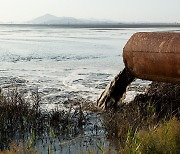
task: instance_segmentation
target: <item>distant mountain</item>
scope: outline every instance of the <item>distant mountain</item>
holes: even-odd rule
[[[102,20],[86,19],[78,19],[71,17],[58,17],[50,14],[46,14],[46,15],[41,16],[37,18],[36,18],[33,20],[26,22],[29,24],[60,24],[64,25],[69,24],[71,25],[72,23],[72,25],[77,24],[109,24],[116,23],[118,22],[108,21]]]
[[[28,22],[36,24],[44,23],[52,21],[55,21],[59,19],[58,17],[48,14],[46,14],[46,15],[38,17],[31,21]]]

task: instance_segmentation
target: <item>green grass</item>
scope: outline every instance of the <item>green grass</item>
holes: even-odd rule
[[[180,120],[179,122],[176,118],[172,118],[167,122],[163,123],[156,127],[152,128],[151,128],[148,130],[142,130],[134,134],[133,137],[127,137],[127,141],[126,142],[125,147],[120,150],[120,153],[139,154],[164,154],[179,154],[180,152]]]
[[[100,148],[100,153],[103,154],[179,154],[180,152],[180,121],[176,118],[174,117],[169,120],[163,122],[147,129],[143,129],[138,131],[133,131],[132,132],[133,128],[129,128],[125,134],[123,134],[124,138],[124,144],[118,144],[119,148],[119,150],[115,151],[111,149],[106,148],[103,144],[103,143],[97,147]],[[98,153],[96,151],[92,149],[88,149],[85,154],[94,154]]]
[[[126,154],[152,154],[156,153],[163,154],[180,153],[180,99],[180,86],[176,84],[165,83],[161,83],[153,82],[150,86],[146,93],[136,96],[134,100],[128,104],[120,104],[117,111],[112,110],[104,114],[103,122],[105,127],[107,131],[107,137],[111,142],[116,141],[116,147],[120,153]]]
[[[137,96],[134,101],[126,105],[122,103],[117,111],[110,111],[102,114],[102,122],[104,126],[107,139],[112,143],[115,143],[117,151],[113,149],[106,147],[102,140],[102,143],[95,145],[94,149],[89,149],[86,153],[92,154],[97,153],[98,148],[99,153],[106,154],[112,153],[129,154],[152,154],[156,153],[161,154],[176,154],[180,153],[180,104],[179,106],[180,98],[180,86],[175,85],[161,85],[161,89],[154,84],[152,89],[145,94]],[[51,137],[52,142],[56,138],[68,137],[77,136],[82,130],[87,122],[81,106],[75,112],[70,114],[71,108],[68,112],[56,110],[46,114],[42,113],[39,106],[41,102],[38,93],[32,96],[31,103],[25,100],[15,88],[9,91],[8,95],[4,95],[1,91],[0,94],[0,143],[1,153],[16,152],[19,150],[30,150],[38,152],[34,150],[35,141],[45,134]],[[12,147],[10,143],[15,140],[17,135],[19,135],[20,139],[25,139],[26,144],[21,144],[21,141],[14,143]],[[51,154],[53,150],[49,141],[48,146],[49,146],[48,150]],[[25,134],[29,134],[28,139]],[[96,108],[90,107],[90,108],[94,109]],[[89,107],[84,109],[88,109]]]

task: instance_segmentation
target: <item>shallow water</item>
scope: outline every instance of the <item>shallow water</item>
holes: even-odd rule
[[[96,100],[105,87],[113,77],[116,74],[124,67],[122,59],[122,50],[125,44],[132,34],[138,31],[155,31],[170,30],[166,28],[162,29],[155,28],[143,29],[131,28],[127,29],[121,28],[111,29],[103,28],[99,29],[77,28],[66,28],[46,26],[42,26],[0,25],[0,81],[0,85],[2,88],[6,88],[12,84],[17,85],[25,93],[28,91],[34,91],[38,88],[43,100],[44,104],[43,108],[47,109],[51,109],[58,106],[64,108],[65,106],[61,103],[66,99],[73,99],[78,97],[94,101]]]
[[[88,100],[94,103],[109,82],[124,66],[122,58],[122,51],[125,44],[132,34],[139,31],[169,31],[180,30],[177,28],[149,28],[145,29],[139,28],[121,28],[111,29],[103,28],[99,29],[87,28],[66,28],[46,26],[42,26],[0,25],[0,87],[5,89],[12,85],[14,86],[18,86],[19,90],[27,97],[30,95],[29,92],[34,92],[39,91],[42,99],[42,108],[48,110],[56,108],[61,109],[68,109],[71,104],[64,104],[65,100]],[[136,94],[143,92],[145,87],[150,83],[148,81],[136,80],[128,89],[127,95],[124,101],[127,102],[133,99]],[[82,146],[81,141],[86,144],[84,141],[88,135],[82,135],[85,137],[75,138],[75,144],[67,142],[68,144],[63,144],[64,151],[60,149],[62,153],[72,153],[73,149],[78,149]],[[105,141],[105,136],[101,134],[97,140],[93,141],[95,145],[99,142],[99,138]],[[107,140],[105,144],[110,144]],[[92,140],[92,136],[88,139]],[[86,148],[81,149],[85,150]]]

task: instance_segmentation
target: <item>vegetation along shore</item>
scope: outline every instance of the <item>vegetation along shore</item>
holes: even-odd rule
[[[95,153],[99,150],[99,153],[179,153],[180,149],[180,132],[179,128],[180,124],[179,120],[180,110],[180,86],[177,84],[163,83],[153,82],[146,91],[146,93],[137,95],[133,101],[127,104],[120,104],[117,111],[112,110],[100,113],[104,132],[103,132],[111,143],[114,143],[115,147],[106,146],[103,143],[95,145],[83,152],[90,153]],[[59,143],[63,140],[68,140],[73,138],[84,132],[89,122],[89,118],[87,110],[83,110],[82,104],[79,104],[79,108],[75,109],[71,108],[67,111],[55,110],[51,112],[44,112],[40,110],[40,103],[41,101],[38,92],[32,95],[32,101],[29,102],[19,93],[17,88],[12,88],[5,94],[1,89],[0,102],[0,108],[1,112],[0,119],[1,124],[0,133],[0,141],[1,153],[6,153],[10,152],[15,153],[21,152],[26,153],[42,153],[37,147],[36,145],[41,139],[42,145],[49,145],[46,152],[50,151],[55,153],[56,149],[54,145],[58,139]],[[94,122],[92,129],[99,128]],[[98,112],[95,108],[93,112]],[[91,106],[91,110],[95,107]],[[78,153],[81,153],[81,149]]]

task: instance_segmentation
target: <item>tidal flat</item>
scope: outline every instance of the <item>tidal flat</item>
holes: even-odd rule
[[[121,145],[117,141],[123,140],[125,143],[129,134],[128,141],[132,141],[133,133],[137,131],[143,125],[139,125],[136,131],[135,123],[128,124],[128,121],[133,122],[137,114],[144,113],[146,118],[141,122],[147,126],[146,128],[150,127],[152,123],[155,124],[157,115],[153,114],[155,110],[154,104],[147,105],[148,110],[143,112],[141,106],[146,99],[149,103],[151,96],[145,92],[152,82],[137,80],[128,87],[126,97],[124,101],[126,103],[133,101],[138,102],[136,107],[130,106],[132,102],[127,109],[123,103],[119,115],[113,115],[114,111],[107,113],[103,113],[97,110],[95,106],[97,99],[105,88],[117,73],[124,68],[122,57],[122,50],[127,41],[133,33],[140,31],[179,31],[180,27],[143,27],[97,28],[91,27],[77,28],[69,27],[67,28],[55,26],[29,25],[0,25],[0,61],[1,113],[1,136],[0,138],[1,150],[13,149],[18,150],[29,150],[35,153],[93,153],[101,153],[111,151],[108,153],[119,153]],[[128,115],[124,111],[130,112],[134,108],[138,109]],[[174,100],[175,94],[168,101]],[[118,121],[117,117],[121,117],[120,115],[124,116]],[[178,90],[175,95],[179,96]],[[138,98],[134,96],[141,94]],[[136,148],[140,147],[138,143]],[[152,98],[156,97],[152,94]],[[133,129],[131,135],[131,127]],[[138,124],[138,117],[136,122]],[[121,126],[124,126],[121,130]]]

